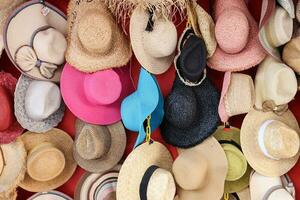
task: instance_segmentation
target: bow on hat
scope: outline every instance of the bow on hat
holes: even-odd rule
[[[262,109],[255,108],[256,110],[266,112],[272,111],[273,112],[277,115],[281,116],[282,115],[288,110],[288,104],[276,105],[274,101],[275,100],[267,100],[265,101],[264,101],[262,105]]]

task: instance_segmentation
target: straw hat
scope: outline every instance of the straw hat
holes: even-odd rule
[[[78,165],[88,171],[97,173],[109,170],[117,164],[121,159],[123,155],[126,145],[126,134],[122,122],[118,122],[115,124],[104,126],[94,125],[86,123],[80,120],[77,120],[75,125],[76,131],[76,137],[73,148],[73,155]]]
[[[246,116],[243,122],[241,130],[241,145],[243,152],[246,157],[248,162],[254,170],[266,176],[280,176],[288,172],[297,162],[299,155],[299,146],[300,148],[299,135],[300,131],[297,120],[292,113],[288,110],[281,115],[277,115],[273,112],[263,112],[252,109]]]
[[[52,190],[54,191],[44,192],[40,192],[35,194],[26,200],[72,200],[72,198],[61,192],[57,191]]]
[[[24,180],[18,185],[28,191],[33,192],[37,192],[48,191],[56,188],[62,185],[71,178],[75,170],[77,165],[73,158],[72,152],[73,141],[71,137],[65,132],[59,129],[54,128],[47,132],[43,134],[39,134],[29,131],[23,134],[21,137],[25,145],[25,148],[27,152],[27,171]]]
[[[158,83],[155,76],[151,74],[142,68],[140,72],[138,85],[137,90],[123,100],[121,107],[121,114],[123,123],[126,128],[132,131],[139,133],[138,137],[135,143],[135,147],[142,143],[146,139],[146,134],[144,126],[144,123],[148,116],[151,115],[150,126],[152,131],[159,127],[163,119],[164,113],[164,101],[163,96]]]
[[[58,86],[52,82],[46,81],[42,81],[34,80],[24,75],[21,75],[17,83],[14,100],[15,114],[18,121],[24,128],[31,131],[40,133],[49,131],[49,130],[58,125],[58,124],[62,119],[64,115],[65,106],[61,98],[60,90]]]
[[[230,117],[233,116],[243,114],[248,112],[252,108],[254,104],[255,98],[254,84],[251,76],[245,74],[237,73],[226,72],[224,76],[221,98],[219,104],[218,112],[222,122],[227,122]]]
[[[300,37],[298,37],[291,39],[284,47],[282,57],[283,61],[288,65],[298,74],[300,74],[300,53]]]
[[[94,72],[115,67],[120,67],[126,64],[130,59],[132,54],[129,42],[119,27],[111,13],[102,0],[84,1],[70,0],[68,8],[68,46],[66,54],[66,61],[79,70],[85,72]]]
[[[177,192],[180,200],[188,200],[211,199],[219,199],[223,196],[225,179],[227,172],[227,161],[226,156],[221,146],[218,142],[214,137],[209,137],[204,141],[200,144],[192,148],[186,149],[178,149],[179,156],[177,158],[174,162],[172,169],[177,184],[178,184]]]
[[[246,5],[245,1],[241,0],[233,0],[229,1],[223,0],[216,0],[215,3],[215,14],[214,19],[216,22],[215,33],[218,46],[214,54],[208,61],[208,66],[215,70],[222,71],[242,71],[247,69],[253,67],[262,61],[265,56],[265,54],[257,36],[258,34],[258,28],[257,24],[255,20],[251,15]]]
[[[295,74],[291,68],[284,64],[275,60],[275,59],[269,56],[259,65],[256,75],[255,80],[255,96],[256,98],[255,103],[255,107],[260,110],[267,111],[274,110],[278,115],[287,110],[287,104],[293,99],[296,94],[297,90],[297,82]]]
[[[161,74],[167,71],[171,65],[174,59],[177,41],[177,33],[176,28],[172,21],[169,20],[160,15],[156,16],[150,11],[145,10],[143,7],[139,6],[134,9],[134,10],[131,16],[130,21],[130,36],[132,48],[135,55],[141,66],[151,73],[156,74]]]
[[[64,54],[67,47],[67,43],[65,38],[66,30],[66,19],[64,14],[60,10],[45,1],[44,5],[40,0],[32,0],[24,4],[13,12],[9,18],[4,29],[4,42],[6,51],[10,59],[21,72],[32,78],[36,79],[59,82],[62,67],[61,66],[64,62]]]
[[[132,151],[126,159],[123,164],[120,170],[119,177],[118,176],[116,199],[121,200],[127,199],[134,200],[146,199],[151,200],[161,199],[162,200],[173,200],[175,195],[176,188],[175,184],[171,171],[173,160],[171,155],[165,146],[160,143],[156,142],[151,142],[149,143],[144,143],[139,146]]]

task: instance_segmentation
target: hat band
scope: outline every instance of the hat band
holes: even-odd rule
[[[236,147],[242,152],[241,146],[239,144],[232,140],[219,140],[219,143],[222,144],[228,144],[232,145]]]
[[[284,189],[282,185],[276,185],[278,186],[274,186],[267,190],[267,191],[264,195],[262,199],[263,200],[268,200],[271,194],[275,191],[280,189]]]
[[[143,200],[147,200],[147,190],[149,182],[150,179],[153,174],[159,167],[154,165],[153,165],[149,167],[144,174],[144,175],[140,184],[139,192],[140,196],[140,199]]]

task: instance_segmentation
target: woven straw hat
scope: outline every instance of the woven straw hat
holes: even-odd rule
[[[120,67],[126,64],[130,59],[132,54],[129,42],[125,37],[112,15],[102,0],[82,1],[70,0],[68,8],[68,46],[66,54],[66,60],[77,69],[84,72],[95,72],[97,71],[115,67]]]
[[[118,122],[112,125],[104,126],[88,124],[80,120],[77,120],[75,125],[76,131],[76,138],[74,143],[73,152],[74,159],[75,159],[79,166],[90,172],[94,172],[97,173],[109,170],[117,164],[121,159],[123,155],[126,145],[126,134],[122,122]]]
[[[57,191],[52,190],[54,191],[44,192],[40,192],[35,194],[26,200],[72,200],[72,198],[61,192]]]
[[[291,39],[284,47],[282,57],[283,61],[288,65],[298,74],[300,74],[300,37],[298,37]]]
[[[156,142],[151,142],[149,143],[144,143],[139,146],[132,151],[126,159],[123,164],[120,171],[118,179],[117,188],[117,200],[122,200],[126,199],[135,200],[145,199],[152,200],[160,199],[163,200],[173,200],[175,195],[176,188],[175,184],[171,171],[173,160],[171,155],[165,146],[160,143]]]
[[[72,138],[65,132],[59,129],[54,128],[47,132],[43,134],[34,133],[29,131],[23,134],[21,137],[25,145],[25,148],[27,152],[27,171],[24,180],[18,185],[28,191],[34,192],[38,192],[47,191],[54,189],[62,185],[71,178],[75,170],[77,165],[73,158],[72,152],[73,142]]]
[[[299,136],[300,130],[295,116],[288,110],[281,115],[277,115],[273,112],[263,112],[252,109],[246,116],[243,122],[241,130],[241,145],[243,152],[246,157],[248,162],[254,170],[266,176],[280,176],[288,172],[297,162],[299,155],[299,146],[300,148]],[[279,147],[278,144],[282,144]]]

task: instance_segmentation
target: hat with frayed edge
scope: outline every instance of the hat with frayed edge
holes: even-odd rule
[[[63,193],[58,191],[52,190],[53,191],[44,192],[40,192],[33,195],[29,198],[27,199],[30,200],[72,200],[72,198]]]
[[[285,63],[289,66],[298,74],[300,74],[300,53],[300,37],[295,37],[297,38],[293,38],[284,46],[283,51],[282,58]]]

